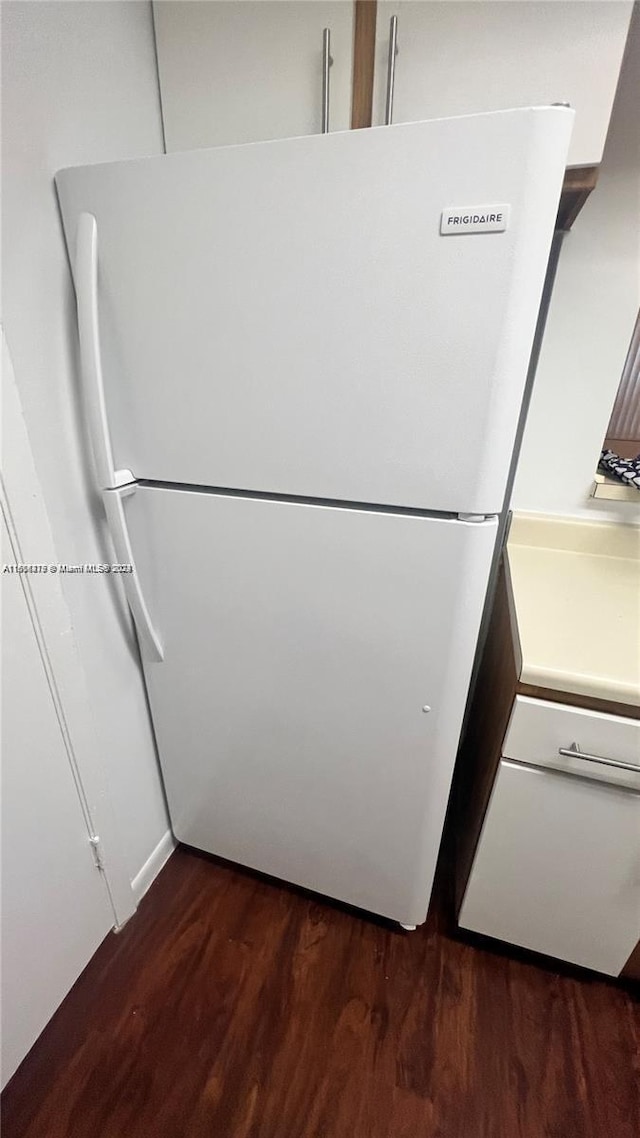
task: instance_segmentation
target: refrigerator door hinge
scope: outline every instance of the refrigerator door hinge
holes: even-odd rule
[[[131,491],[135,491],[136,485],[134,474],[128,469],[124,468],[113,471],[113,485],[108,489],[127,489],[131,486]]]
[[[89,843],[91,847],[93,858],[97,869],[104,871],[105,867],[102,848],[99,836],[95,835],[89,838]]]
[[[458,513],[457,517],[459,521],[474,523],[482,523],[496,516],[492,514],[488,515],[484,514],[466,513]]]

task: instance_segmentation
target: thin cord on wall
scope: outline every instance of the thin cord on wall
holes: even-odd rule
[[[158,97],[161,125],[163,153],[167,153],[165,125],[162,97],[162,91],[160,79],[155,16],[155,3],[151,0],[150,1],[153,43],[158,93]]]

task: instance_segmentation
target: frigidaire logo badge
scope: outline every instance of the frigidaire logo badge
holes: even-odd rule
[[[440,233],[444,235],[450,235],[474,233],[489,233],[502,232],[506,230],[509,222],[510,205],[506,204],[492,205],[477,205],[465,207],[449,207],[444,209],[441,216]]]

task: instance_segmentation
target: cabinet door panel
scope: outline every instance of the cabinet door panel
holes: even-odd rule
[[[350,118],[353,17],[353,3],[327,2],[301,3],[296,0],[197,3],[163,0],[153,5],[164,125],[167,152],[172,151],[317,133],[321,130],[322,34],[324,26],[331,30],[330,127],[334,131],[348,129]]]
[[[640,795],[631,790],[512,763],[502,759],[460,913],[460,924],[465,928],[612,975],[618,975],[637,942],[640,922]]]
[[[632,9],[632,3],[564,2],[465,2],[461,0],[412,0],[408,3],[378,3],[374,123],[383,123],[390,15],[398,15],[398,41],[393,122],[398,122],[568,101],[577,112],[568,165],[592,165],[601,161]]]

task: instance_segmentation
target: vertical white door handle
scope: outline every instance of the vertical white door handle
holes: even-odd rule
[[[78,220],[74,269],[80,349],[81,382],[90,443],[94,459],[96,475],[103,502],[116,559],[119,563],[132,566],[131,572],[122,574],[126,598],[134,620],[142,649],[152,660],[161,661],[163,657],[161,644],[153,626],[137,573],[124,512],[123,496],[135,492],[135,486],[124,485],[134,483],[133,474],[128,470],[115,470],[105,401],[101,357],[98,306],[98,239],[96,218],[91,214],[82,212]]]
[[[81,213],[77,224],[74,270],[80,350],[80,366],[82,390],[91,448],[93,454],[99,490],[112,488],[134,479],[130,471],[115,471],[106,408],[101,358],[98,305],[98,237],[96,218],[90,213]]]
[[[117,561],[124,565],[131,566],[131,572],[123,573],[122,577],[126,598],[134,620],[142,651],[152,660],[159,662],[163,660],[163,650],[158,636],[155,630],[145,601],[135,563],[124,510],[123,498],[135,492],[135,486],[103,490],[102,496],[110,533]]]

